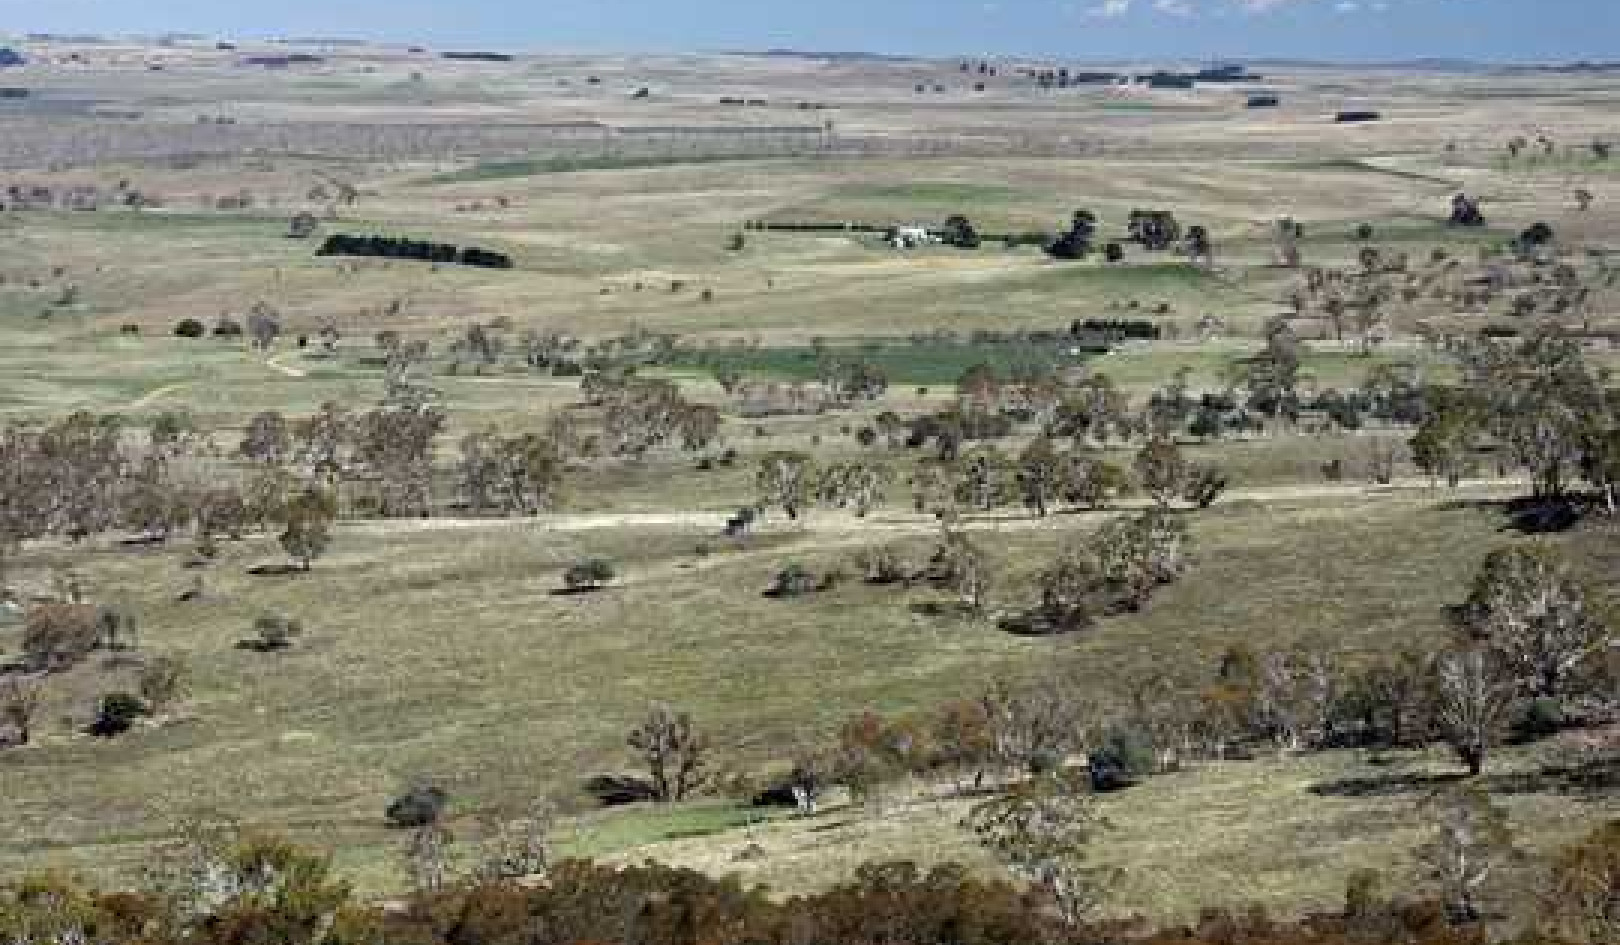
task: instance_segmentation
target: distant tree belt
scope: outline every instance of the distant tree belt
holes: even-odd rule
[[[479,51],[449,51],[441,53],[441,57],[448,60],[492,62],[512,62],[515,57],[509,54]]]
[[[1100,336],[1116,339],[1147,340],[1158,340],[1162,335],[1162,326],[1155,322],[1144,320],[1098,319],[1087,319],[1072,323],[1070,332],[1073,337],[1092,336]]]
[[[808,222],[804,223],[782,222],[750,221],[744,228],[767,231],[800,232],[843,232],[886,233],[893,229],[893,226],[847,222]]]
[[[317,256],[351,256],[402,259],[510,270],[514,264],[508,255],[474,247],[461,248],[454,245],[380,236],[355,236],[338,234],[329,237],[317,252]]]

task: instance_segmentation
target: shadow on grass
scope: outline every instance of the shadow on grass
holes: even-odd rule
[[[578,597],[595,595],[603,593],[610,589],[605,586],[583,586],[581,587],[567,587],[555,589],[549,592],[550,596],[557,597]]]
[[[1563,533],[1577,528],[1584,522],[1597,517],[1602,511],[1598,495],[1569,494],[1559,498],[1526,496],[1509,499],[1452,499],[1435,506],[1440,511],[1484,511],[1503,518],[1500,531],[1534,536]]]
[[[277,564],[264,564],[251,567],[247,569],[247,573],[252,576],[282,576],[301,575],[309,572],[297,564],[285,563]]]
[[[1620,759],[1598,759],[1571,765],[1549,765],[1533,771],[1484,775],[1471,779],[1461,772],[1443,773],[1405,773],[1340,779],[1315,785],[1309,791],[1319,796],[1342,797],[1385,797],[1430,793],[1448,786],[1470,781],[1494,795],[1517,795],[1546,794],[1595,799],[1606,796],[1620,786]]]
[[[653,801],[657,799],[655,790],[652,784],[641,778],[625,775],[604,774],[595,776],[587,780],[584,785],[585,791],[604,807],[612,807]]]

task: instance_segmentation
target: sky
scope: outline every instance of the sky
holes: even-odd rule
[[[192,32],[224,37],[332,36],[431,45],[535,51],[651,52],[783,48],[931,55],[1016,55],[1085,60],[1292,58],[1375,61],[1436,57],[1498,62],[1620,60],[1620,0],[813,0],[809,3],[774,0],[0,0],[0,33],[55,32],[133,34]]]

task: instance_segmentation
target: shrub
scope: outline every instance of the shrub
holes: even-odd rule
[[[1559,700],[1551,698],[1538,698],[1524,702],[1513,722],[1514,735],[1523,740],[1531,740],[1548,737],[1556,734],[1566,725],[1566,718],[1563,706]]]
[[[88,730],[90,734],[99,737],[113,737],[127,732],[138,718],[147,714],[147,705],[139,698],[128,693],[116,692],[103,696],[98,707],[97,715]]]
[[[611,562],[601,558],[592,558],[574,563],[564,573],[564,584],[569,591],[598,590],[615,580],[616,572]]]
[[[31,607],[25,614],[22,650],[30,667],[48,672],[71,668],[103,644],[104,628],[99,611],[91,605],[50,602]]]
[[[384,812],[390,825],[399,828],[414,828],[428,826],[437,822],[443,813],[448,801],[447,793],[434,785],[417,785],[391,801]]]
[[[303,630],[300,620],[279,614],[264,614],[255,620],[253,627],[254,636],[242,642],[242,647],[259,652],[276,652],[290,648],[294,637],[300,635]]]
[[[766,596],[781,599],[788,599],[807,596],[818,590],[820,583],[816,575],[803,565],[793,562],[777,573],[770,588],[766,592]]]
[[[1359,241],[1368,241],[1373,239],[1375,231],[1371,223],[1361,223],[1356,230],[1356,236]]]
[[[182,320],[175,325],[173,332],[175,336],[192,339],[202,338],[207,330],[201,321],[193,318],[188,318]]]
[[[909,582],[912,578],[912,570],[909,564],[895,548],[878,547],[864,550],[856,555],[856,565],[864,572],[866,582],[875,585],[891,585]]]
[[[1156,764],[1156,758],[1151,739],[1142,731],[1132,728],[1115,728],[1108,733],[1101,745],[1088,753],[1089,774],[1093,790],[1100,792],[1116,791],[1132,786],[1140,779],[1153,774]]]
[[[213,330],[213,336],[224,338],[236,338],[243,335],[243,326],[237,321],[228,317],[221,317],[215,324]]]
[[[1228,478],[1215,466],[1199,466],[1191,471],[1183,489],[1183,498],[1200,509],[1207,509],[1227,490]]]
[[[726,537],[736,538],[745,535],[757,520],[758,516],[757,510],[751,507],[742,508],[730,518],[725,525],[724,532]]]
[[[172,703],[184,693],[186,678],[186,668],[184,662],[176,657],[157,657],[142,668],[139,679],[140,695],[148,707],[155,712]]]
[[[1546,222],[1538,222],[1522,231],[1518,238],[1518,244],[1527,251],[1543,247],[1554,240],[1554,231]]]

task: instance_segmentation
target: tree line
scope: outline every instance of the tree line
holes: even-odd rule
[[[361,236],[335,234],[328,237],[317,251],[317,256],[351,256],[401,259],[499,269],[511,269],[513,264],[509,255],[476,247],[459,247],[454,245],[375,235]]]

